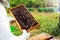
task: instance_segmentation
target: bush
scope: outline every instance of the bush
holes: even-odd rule
[[[28,8],[29,11],[34,11],[34,8]]]
[[[52,8],[45,8],[45,12],[53,12],[55,10]]]
[[[39,7],[38,10],[40,12],[53,12],[55,10],[52,8],[47,8]]]
[[[43,32],[56,36],[60,33],[59,29],[60,30],[57,24],[58,22],[58,18],[56,19],[54,18],[59,17],[54,14],[54,17],[52,17],[53,19],[50,18],[51,15],[49,15],[41,14],[44,16],[41,16],[37,19],[40,24],[40,28],[39,29],[41,34]],[[48,17],[49,17],[49,18],[48,19]]]
[[[40,8],[39,6],[38,11],[41,12],[45,11],[45,8],[41,7]]]
[[[58,35],[60,31],[59,30],[58,26],[54,26],[54,25],[48,23],[47,25],[47,22],[44,26],[43,24],[41,28],[40,29],[41,34],[43,32],[56,36]]]

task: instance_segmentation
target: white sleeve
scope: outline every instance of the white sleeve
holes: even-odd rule
[[[5,40],[1,34],[0,35],[0,40]]]
[[[0,4],[0,35],[3,35],[1,36],[0,37],[0,38],[4,37],[2,38],[7,40],[11,35],[10,27],[8,17],[7,19],[7,14],[6,10],[2,4]]]

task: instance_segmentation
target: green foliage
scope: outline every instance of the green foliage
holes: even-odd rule
[[[35,5],[38,5],[40,7],[45,7],[47,4],[47,0],[36,0]]]
[[[31,1],[29,1],[26,5],[26,7],[32,7],[33,6],[33,2]]]
[[[11,7],[18,5],[18,1],[16,0],[10,0],[10,6],[13,6]]]
[[[10,6],[13,7],[17,5],[23,4],[27,6],[28,7],[38,7],[36,6],[41,7],[45,7],[47,3],[46,0],[10,0]]]
[[[45,12],[53,12],[55,10],[52,8],[47,8],[46,7]]]
[[[34,11],[34,8],[28,8],[29,11]]]
[[[38,11],[41,12],[45,11],[45,8],[41,7],[40,8],[39,6]]]
[[[56,36],[60,34],[60,30],[57,24],[59,21],[58,14],[56,13],[50,13],[52,14],[48,13],[50,14],[43,13],[39,12],[41,13],[36,12],[34,13],[33,11],[33,16],[37,19],[40,24],[39,28],[38,28],[40,31],[40,33],[44,32],[49,34],[54,35]]]
[[[10,0],[10,6],[13,7],[17,5],[23,4],[26,5],[30,2],[27,0]]]
[[[14,33],[14,26],[11,25],[10,28],[12,33],[13,31]]]
[[[18,27],[14,26],[10,26],[11,30],[12,33],[17,36],[21,35],[22,33]]]
[[[46,18],[47,14],[46,16],[41,18],[40,16],[40,19],[37,20],[41,23],[40,28],[40,32],[42,32],[40,33],[45,32],[52,35],[57,36],[59,32],[59,29],[57,24],[58,22],[58,17],[56,20],[54,16],[54,19],[48,18]],[[53,18],[53,17],[52,16],[52,18]]]
[[[38,10],[40,12],[53,12],[54,10],[55,9],[51,8],[39,7]]]

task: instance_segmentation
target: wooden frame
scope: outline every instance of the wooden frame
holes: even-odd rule
[[[34,19],[36,22],[36,20],[29,11],[24,5],[21,5],[17,6],[12,8],[11,7],[9,11],[12,16],[12,17],[16,19],[14,15],[11,10],[21,6],[24,6]],[[31,28],[27,30],[28,32],[31,31],[31,30],[36,28],[40,25],[38,21],[38,24],[32,27],[29,27]],[[19,24],[17,20],[14,21],[17,23],[17,24],[20,30],[22,31],[23,29],[20,24]]]

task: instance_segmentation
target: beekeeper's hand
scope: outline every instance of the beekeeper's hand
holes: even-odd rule
[[[15,18],[9,17],[8,16],[9,22],[14,21],[15,21]]]

